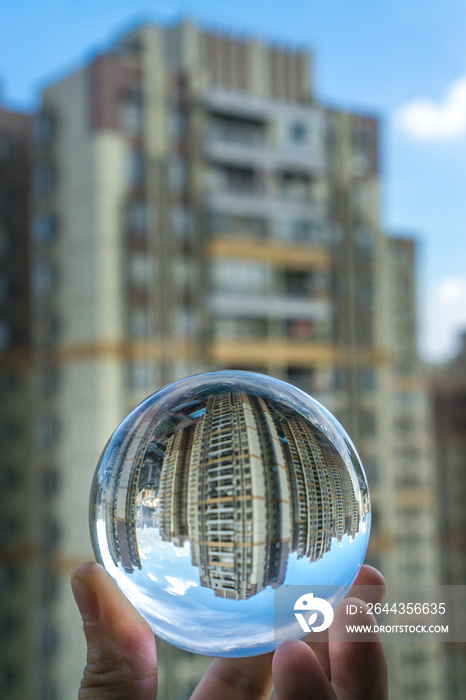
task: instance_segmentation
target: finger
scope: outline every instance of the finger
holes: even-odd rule
[[[246,658],[230,659],[215,659],[209,667],[190,700],[268,700],[272,689],[272,653],[264,655]]]
[[[352,594],[356,587],[365,586],[361,589],[356,588],[358,597],[362,597],[367,602],[381,602],[384,597],[386,588],[385,581],[381,573],[373,567],[368,565],[363,565],[348,595]],[[316,635],[311,633],[305,640],[311,647],[316,655],[328,679],[331,679],[331,672],[328,648],[328,629],[318,634],[318,641],[316,641]]]
[[[373,603],[380,602],[384,599],[386,591],[386,585],[385,580],[381,573],[375,568],[369,565],[363,565],[355,581],[351,590],[349,591],[348,596],[355,596],[364,600],[364,601]],[[358,587],[365,587],[360,589]]]
[[[321,667],[329,681],[331,677],[331,672],[328,648],[328,630],[319,633],[319,641],[315,641],[315,634],[312,633],[302,640],[306,642],[313,651],[317,658]]]
[[[87,661],[79,693],[79,700],[155,700],[157,687],[157,670],[155,641],[154,636],[148,624],[129,602],[113,580],[100,565],[93,563],[81,564],[72,574],[71,583],[74,596],[82,617],[87,646]]]
[[[385,580],[382,574],[376,568],[372,566],[367,564],[363,564],[355,581],[354,585],[376,585],[385,587]]]
[[[273,677],[276,700],[335,700],[335,695],[322,667],[315,653],[306,643],[298,640],[291,640],[280,645],[274,655],[273,662]]]
[[[346,630],[346,625],[372,625],[376,624],[375,618],[368,613],[368,608],[364,601],[350,597],[349,602],[357,606],[358,613],[349,617],[345,605],[340,606],[335,613],[335,620],[329,631],[329,651],[332,685],[339,700],[388,700],[388,675],[386,659],[378,633],[373,632],[364,634],[367,641],[362,642],[354,641],[339,641]]]

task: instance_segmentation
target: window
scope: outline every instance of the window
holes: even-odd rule
[[[363,277],[359,279],[358,289],[360,304],[365,308],[370,308],[373,306],[375,299],[375,295],[374,280],[370,277]]]
[[[213,327],[213,333],[215,338],[262,338],[266,335],[267,329],[267,323],[265,319],[237,318],[217,318]]]
[[[371,437],[376,434],[377,426],[376,417],[374,412],[367,410],[361,410],[360,415],[360,427],[361,435],[367,437]]]
[[[174,315],[173,322],[173,327],[175,335],[188,336],[194,334],[196,326],[196,320],[193,314],[186,310],[181,309],[176,311]]]
[[[287,338],[295,339],[300,340],[307,340],[311,339],[314,335],[315,325],[308,319],[301,319],[297,318],[287,322],[287,332],[286,334]]]
[[[49,112],[43,111],[36,116],[33,122],[33,139],[36,144],[43,145],[49,144],[53,135],[54,129],[54,120],[52,116]]]
[[[122,128],[128,135],[133,136],[139,135],[142,132],[144,123],[144,114],[142,93],[128,93],[122,97],[120,108],[120,123]]]
[[[319,226],[312,222],[305,220],[296,220],[292,222],[292,236],[293,240],[300,242],[314,242],[320,238]]]
[[[314,375],[314,370],[312,369],[289,367],[287,371],[287,376],[286,378],[289,383],[301,389],[306,392],[310,393],[313,391]]]
[[[359,368],[357,374],[357,380],[359,388],[363,390],[374,390],[376,385],[376,371],[372,368]]]
[[[132,254],[129,260],[128,272],[129,280],[131,283],[137,286],[146,286],[149,282],[151,266],[151,258],[145,253],[139,252]]]
[[[24,486],[24,480],[25,474],[23,470],[19,464],[10,463],[4,465],[2,470],[0,482],[2,489],[15,489]]]
[[[237,118],[235,117],[217,116],[208,124],[207,138],[217,139],[240,146],[261,148],[264,144],[265,138],[265,128],[262,122]]]
[[[283,278],[284,290],[288,294],[300,296],[306,296],[311,294],[313,287],[313,276],[311,272],[305,271],[286,271]]]
[[[49,498],[57,494],[59,486],[59,474],[57,469],[53,467],[49,466],[43,469],[41,477],[41,481],[42,493],[45,498]]]
[[[53,549],[58,545],[60,538],[61,533],[59,524],[57,520],[49,513],[47,513],[43,520],[42,529],[43,545],[47,548]]]
[[[230,167],[212,167],[208,174],[211,189],[219,189],[228,191],[234,193],[252,195],[262,190],[257,174],[254,170],[248,168]]]
[[[270,285],[271,275],[271,269],[265,266],[255,263],[250,263],[245,261],[231,260],[220,260],[212,266],[212,284],[214,291],[232,291],[236,290],[242,293],[251,293],[262,294],[266,293]]]
[[[133,391],[147,391],[154,387],[153,366],[148,361],[140,360],[133,360],[128,365],[128,378],[129,388]]]
[[[193,227],[193,223],[191,213],[186,207],[174,206],[172,212],[172,226],[175,237],[183,241],[189,240]]]
[[[141,186],[143,184],[145,177],[145,168],[146,164],[143,152],[135,148],[131,148],[128,154],[127,165],[127,179],[130,186],[135,187]]]
[[[33,191],[36,196],[47,196],[52,193],[55,181],[55,176],[52,164],[46,161],[40,161],[35,164],[33,172]]]
[[[51,291],[56,280],[56,271],[54,267],[51,263],[43,261],[35,263],[32,273],[32,283],[35,291],[39,293]]]
[[[187,186],[188,178],[188,169],[187,162],[182,159],[178,158],[169,160],[167,172],[168,182],[169,186],[172,190],[179,191],[183,190]]]
[[[40,212],[33,217],[31,229],[32,237],[35,242],[39,244],[47,244],[52,241],[57,231],[56,218],[51,212]]]
[[[258,238],[263,238],[267,236],[268,223],[266,219],[261,217],[234,215],[214,211],[208,213],[207,221],[208,221],[208,232],[215,235],[231,235],[244,236]]]
[[[184,109],[181,106],[177,105],[169,112],[168,119],[168,130],[172,139],[177,142],[183,138],[187,131],[187,115]]]
[[[128,225],[131,231],[138,233],[142,233],[146,232],[148,220],[147,205],[145,200],[134,200],[129,203],[127,213],[128,221]]]
[[[371,142],[369,136],[369,132],[361,126],[357,126],[354,130],[352,136],[352,142],[353,154],[358,157],[368,160],[370,154]]]
[[[355,216],[364,219],[370,219],[372,207],[372,193],[370,188],[366,181],[360,181],[356,184],[354,184],[350,193],[352,210]]]
[[[253,190],[257,189],[256,176],[253,170],[235,168],[226,168],[225,173],[226,185],[227,189],[235,192],[248,193]]]
[[[43,577],[42,582],[42,599],[44,604],[47,605],[52,604],[56,601],[59,589],[59,577],[54,569],[51,566],[47,571],[47,575]]]
[[[355,235],[355,243],[358,249],[362,252],[367,254],[372,252],[375,246],[377,233],[375,230],[368,226],[361,226],[356,230]]]
[[[46,448],[50,448],[58,437],[59,429],[58,420],[53,416],[42,416],[37,420],[36,427],[36,438],[40,447]]]
[[[151,334],[152,328],[152,320],[148,308],[144,306],[137,306],[130,309],[129,322],[129,332],[131,337],[138,338],[145,338]]]
[[[372,310],[366,311],[364,314],[362,308],[356,321],[357,334],[358,340],[361,345],[370,345],[373,341],[374,326]]]
[[[309,199],[310,191],[310,179],[308,176],[301,173],[291,172],[284,172],[281,177],[281,182],[282,194],[284,198],[299,201],[306,201]]]
[[[344,389],[348,385],[349,379],[349,373],[347,369],[337,367],[333,371],[333,389],[338,390]]]
[[[308,129],[307,125],[301,122],[294,122],[291,126],[290,131],[291,135],[291,139],[294,144],[300,145],[305,144],[308,140]]]
[[[46,397],[50,396],[55,392],[58,387],[60,377],[58,367],[56,364],[48,363],[50,364],[43,364],[37,374],[39,392]]]

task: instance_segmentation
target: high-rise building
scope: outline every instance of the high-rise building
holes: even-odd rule
[[[451,360],[435,369],[432,384],[432,395],[435,426],[437,457],[437,482],[439,509],[440,561],[441,565],[440,582],[445,585],[464,585],[466,578],[466,561],[465,546],[466,516],[464,510],[466,489],[466,335],[462,336],[462,344],[456,356]],[[447,680],[445,697],[449,700],[463,696],[466,692],[465,644],[445,644],[445,671]]]
[[[374,537],[369,556],[386,572],[389,581],[434,581],[432,464],[429,460],[423,386],[415,360],[415,326],[415,313],[413,259],[380,229],[378,119],[324,107],[313,95],[309,53],[210,31],[184,21],[171,27],[144,26],[127,34],[110,49],[44,90],[36,125],[34,180],[34,333],[38,375],[36,469],[47,467],[59,486],[46,511],[54,534],[54,569],[59,590],[51,619],[59,644],[48,666],[49,697],[74,697],[84,657],[80,626],[69,591],[68,576],[73,565],[92,556],[87,537],[87,491],[99,454],[117,423],[140,399],[169,381],[208,368],[239,368],[273,374],[311,392],[339,417],[355,442],[368,472],[374,503]],[[415,676],[416,659],[404,660],[392,691],[398,698],[433,700],[442,696],[435,649],[426,646],[425,665]],[[160,691],[168,698],[187,693],[192,683],[187,659],[179,687]],[[128,566],[138,564],[128,545]],[[408,473],[421,483],[407,483]]]
[[[388,545],[383,565],[391,584],[434,584],[439,582],[438,497],[435,475],[435,447],[433,435],[433,418],[430,410],[428,377],[418,355],[417,342],[417,293],[416,282],[417,260],[417,246],[414,236],[396,235],[385,239],[386,272],[386,315],[389,391],[384,409],[390,424],[390,442],[386,446],[387,472],[378,475],[386,507],[378,508],[376,515],[380,520],[380,532],[391,534],[392,540]],[[388,644],[395,686],[400,688],[400,697],[444,697],[443,654],[442,646],[437,640]]]
[[[42,495],[49,484],[35,477],[31,466],[33,421],[32,412],[33,383],[32,378],[32,343],[30,318],[31,296],[30,272],[29,215],[31,163],[30,132],[31,120],[28,115],[7,109],[0,105],[0,447],[1,451],[0,486],[0,624],[2,631],[0,638],[0,691],[11,697],[32,697],[38,667],[35,661],[36,634],[34,610],[38,610],[40,593],[36,586],[38,541],[33,506],[37,491]],[[24,658],[30,658],[31,664],[24,664]]]

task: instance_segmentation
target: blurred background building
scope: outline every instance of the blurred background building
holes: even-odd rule
[[[437,485],[441,516],[439,523],[441,578],[442,583],[453,585],[463,585],[466,578],[466,515],[464,506],[466,499],[465,467],[466,463],[466,336],[463,335],[461,347],[456,357],[435,371],[432,382],[433,387],[432,391],[436,433]],[[466,686],[465,644],[445,644],[447,686],[448,698],[457,698],[463,696]]]
[[[0,475],[0,627],[2,631],[0,638],[2,677],[0,689],[16,688],[17,697],[32,697],[35,667],[29,660],[34,659],[40,651],[34,616],[30,613],[41,608],[40,593],[37,587],[36,566],[39,542],[34,513],[34,506],[39,486],[33,469],[32,450],[33,415],[32,410],[33,389],[30,270],[31,266],[31,248],[29,236],[31,169],[30,116],[8,110],[0,104],[0,405],[0,443],[2,452]]]
[[[0,434],[6,457],[4,479],[9,495],[3,520],[2,580],[8,636],[2,683],[10,698],[75,698],[85,661],[80,620],[68,586],[73,566],[92,557],[87,529],[87,499],[96,462],[111,432],[134,404],[168,382],[206,369],[235,368],[269,373],[305,389],[337,415],[355,442],[367,471],[373,501],[373,532],[368,559],[382,570],[389,583],[444,583],[437,539],[439,515],[452,548],[462,533],[461,507],[449,520],[450,491],[439,500],[428,384],[416,351],[416,246],[412,236],[389,236],[379,227],[380,168],[379,123],[377,117],[328,108],[315,99],[309,53],[202,29],[187,21],[170,27],[144,26],[121,37],[111,49],[45,89],[30,132],[27,117],[0,111],[1,238],[0,337],[2,400]],[[445,699],[441,646],[426,642],[389,646],[393,696],[404,700]],[[187,698],[207,661],[160,644],[163,698]],[[449,431],[458,426],[439,422],[439,450],[450,449]],[[168,687],[163,670],[176,658],[179,671]],[[458,455],[450,457],[451,474],[464,463]],[[442,383],[439,377],[435,394],[441,402]]]

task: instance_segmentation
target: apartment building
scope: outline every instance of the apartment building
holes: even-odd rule
[[[34,336],[38,383],[35,470],[48,469],[57,489],[40,512],[54,538],[53,576],[58,595],[50,618],[56,641],[47,669],[45,697],[74,698],[84,659],[80,625],[69,590],[68,575],[75,564],[92,557],[87,532],[87,496],[98,457],[114,427],[140,399],[172,380],[207,369],[236,368],[270,373],[310,392],[340,418],[356,445],[367,468],[375,515],[370,559],[380,566],[390,581],[434,581],[431,464],[426,446],[416,468],[422,483],[401,483],[409,441],[425,444],[428,426],[415,357],[415,327],[399,315],[415,318],[413,255],[399,256],[398,241],[385,236],[380,227],[378,121],[373,117],[325,107],[313,94],[310,53],[210,31],[185,22],[170,27],[144,26],[125,35],[112,48],[45,89],[35,123],[32,230],[34,249]],[[393,682],[397,698],[441,698],[439,663],[432,648],[425,653],[429,673],[412,682],[416,659],[405,661]],[[178,685],[160,689],[165,698],[185,697],[204,663],[161,644],[160,661],[180,653]],[[413,432],[406,430],[397,403],[415,414]],[[411,276],[409,286],[398,286],[397,275]],[[405,365],[405,343],[412,359]]]
[[[436,368],[432,380],[432,400],[435,423],[438,498],[440,515],[439,520],[441,583],[445,585],[464,585],[466,578],[466,562],[464,541],[466,528],[464,508],[466,483],[465,467],[466,455],[466,339],[463,335],[458,353],[448,362]],[[445,645],[446,664],[445,669],[447,681],[445,697],[451,700],[466,694],[465,652],[464,644],[450,644]]]
[[[438,537],[439,505],[435,466],[435,444],[432,412],[430,408],[428,375],[417,354],[417,297],[416,290],[417,244],[413,236],[397,235],[386,239],[388,279],[390,289],[388,313],[390,359],[389,370],[391,391],[387,411],[391,426],[391,466],[390,488],[390,509],[380,510],[382,531],[387,531],[389,517],[397,520],[393,531],[394,545],[387,563],[392,583],[409,585],[415,583],[434,584],[439,581],[439,542]],[[392,665],[402,692],[402,696],[413,697],[431,692],[428,688],[437,688],[438,697],[445,697],[443,670],[443,646],[437,641],[421,641],[390,645]]]
[[[36,587],[37,554],[41,543],[36,534],[31,505],[37,492],[47,488],[47,474],[36,478],[31,467],[32,433],[32,343],[30,317],[31,296],[30,279],[30,247],[28,239],[31,159],[30,138],[30,116],[7,109],[0,104],[0,444],[2,453],[0,475],[0,625],[2,632],[0,639],[0,688],[8,693],[14,688],[24,697],[31,696],[36,670],[34,649],[36,644],[35,619],[31,612],[39,607],[41,592]],[[31,664],[24,665],[23,654],[31,659]]]

